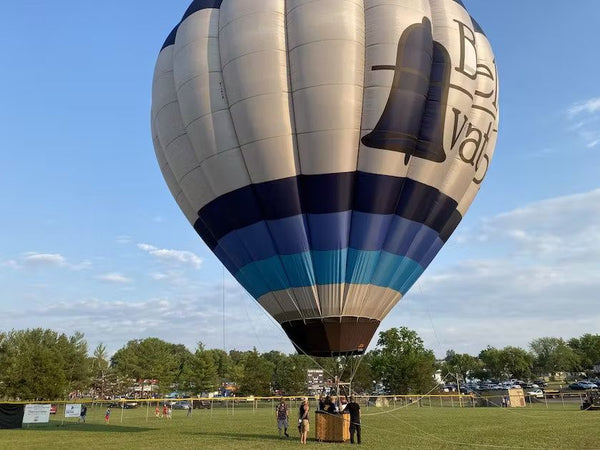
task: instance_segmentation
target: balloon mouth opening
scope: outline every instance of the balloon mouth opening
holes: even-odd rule
[[[359,317],[326,317],[291,321],[282,323],[282,327],[300,354],[305,354],[315,357],[344,356],[360,355],[365,352],[381,321],[375,319]]]

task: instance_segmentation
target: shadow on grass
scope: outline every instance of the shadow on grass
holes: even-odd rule
[[[281,438],[276,434],[244,433],[237,433],[232,431],[228,432],[199,431],[197,432],[188,432],[180,433],[192,436],[200,436],[207,437],[224,438],[236,440],[253,440],[251,439],[259,440],[274,441],[293,441],[297,440],[299,443],[299,436],[295,436],[290,434],[290,438]]]
[[[116,425],[96,424],[66,423],[62,424],[55,422],[51,422],[47,424],[36,424],[28,427],[24,425],[22,429],[25,431],[53,431],[86,432],[111,433],[119,432],[120,433],[135,433],[152,431],[152,428],[125,426]]]

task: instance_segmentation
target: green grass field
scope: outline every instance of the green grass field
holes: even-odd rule
[[[469,408],[411,407],[399,409],[363,408],[363,449],[440,449],[485,448],[566,449],[600,449],[600,411],[579,411],[577,404],[547,406],[540,404],[521,408]],[[0,448],[5,449],[160,449],[188,449],[200,448],[223,449],[251,449],[296,448],[300,446],[298,433],[291,419],[290,439],[278,439],[274,415],[269,403],[254,409],[248,406],[233,409],[194,410],[192,417],[186,417],[186,411],[174,410],[172,420],[154,418],[153,409],[148,410],[144,407],[131,410],[113,409],[110,426],[103,423],[104,408],[98,407],[88,409],[87,424],[78,424],[75,419],[62,419],[60,413],[52,417],[50,424],[43,424],[17,430],[0,430]],[[308,447],[333,448],[350,444],[329,444],[316,442],[313,422]]]

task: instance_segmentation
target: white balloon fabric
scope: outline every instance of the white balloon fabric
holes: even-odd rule
[[[152,130],[157,160],[173,196],[200,236],[240,283],[280,323],[298,350],[313,355],[357,354],[364,351],[382,319],[417,280],[453,232],[473,200],[489,168],[498,132],[498,79],[494,56],[485,34],[459,0],[195,0],[167,39],[158,57],[153,83]]]

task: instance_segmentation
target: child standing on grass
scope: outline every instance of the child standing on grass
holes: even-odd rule
[[[106,409],[105,416],[105,423],[108,424],[109,424],[111,411],[110,407]]]

